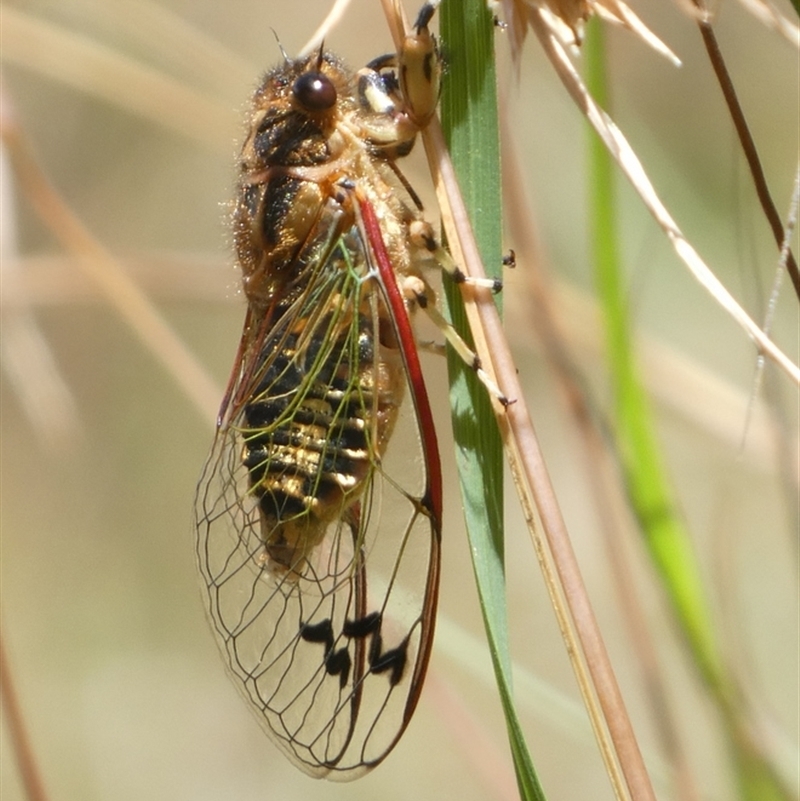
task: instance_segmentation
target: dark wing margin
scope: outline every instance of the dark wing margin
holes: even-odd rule
[[[326,265],[268,335],[251,331],[248,345],[242,347],[227,398],[242,399],[228,404],[198,486],[196,501],[197,559],[204,586],[207,613],[231,677],[269,735],[296,765],[312,776],[343,780],[355,778],[381,762],[399,740],[416,707],[431,652],[439,584],[442,490],[440,461],[430,405],[421,372],[413,331],[372,206],[356,191],[359,225],[330,237]],[[290,570],[276,564],[267,551],[259,500],[244,456],[249,438],[265,436],[245,420],[248,396],[275,398],[293,370],[299,377],[291,392],[312,395],[326,365],[350,366],[370,335],[381,350],[393,350],[411,403],[401,409],[391,440],[380,455],[374,442],[370,443],[363,490],[356,499],[343,503],[319,526],[319,539]],[[300,328],[307,340],[322,343],[311,369],[293,352],[273,383],[266,378],[286,355],[285,345]],[[360,384],[329,392],[324,400],[330,406],[341,395],[341,408],[373,403]],[[350,304],[338,320],[353,316],[363,322],[335,326],[318,309]],[[389,322],[394,335],[387,338],[380,329]]]
[[[421,502],[428,511],[431,523],[430,561],[431,565],[425,590],[422,639],[427,647],[418,656],[414,674],[414,692],[410,693],[405,718],[406,725],[414,711],[427,668],[434,635],[440,573],[441,524],[443,500],[441,461],[431,407],[419,359],[414,331],[383,239],[375,212],[368,200],[358,193],[358,206],[366,240],[372,252],[372,262],[377,270],[382,290],[390,311],[411,391],[411,397],[420,434],[424,460],[427,470],[427,487]]]

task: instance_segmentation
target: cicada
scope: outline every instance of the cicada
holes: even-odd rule
[[[196,497],[197,553],[213,628],[234,680],[270,736],[298,767],[315,777],[353,779],[383,760],[404,733],[417,704],[431,651],[439,582],[442,493],[438,446],[411,322],[413,309],[425,306],[442,323],[423,270],[443,255],[417,199],[396,166],[435,111],[441,62],[428,26],[434,7],[426,4],[398,53],[378,58],[356,73],[324,49],[298,60],[288,59],[267,75],[255,93],[242,154],[233,223],[234,239],[248,306],[238,354]]]

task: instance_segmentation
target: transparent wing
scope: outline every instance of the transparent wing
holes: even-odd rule
[[[243,351],[229,405],[199,483],[196,501],[197,557],[207,596],[207,612],[233,679],[273,739],[299,767],[311,775],[353,779],[383,759],[404,731],[416,704],[430,652],[439,575],[439,524],[430,495],[426,444],[435,433],[418,425],[418,387],[408,385],[408,338],[398,337],[396,315],[406,311],[390,305],[370,261],[363,235],[355,228],[338,236],[266,336],[254,326]],[[401,405],[402,395],[411,395],[413,402]]]

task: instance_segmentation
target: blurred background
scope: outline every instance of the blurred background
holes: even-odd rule
[[[195,484],[213,437],[213,416],[235,355],[244,309],[225,223],[245,107],[261,73],[281,59],[276,36],[289,55],[298,52],[326,13],[320,0],[238,0],[3,0],[1,26],[3,125],[15,124],[67,204],[149,297],[217,387],[194,403],[76,264],[25,199],[18,177],[2,162],[3,373],[1,393],[2,625],[13,676],[46,786],[54,800],[215,799],[509,799],[515,791],[503,722],[486,651],[451,456],[446,388],[440,363],[426,354],[447,480],[440,623],[429,677],[417,714],[395,752],[377,770],[350,786],[316,782],[298,773],[266,738],[228,681],[205,618],[193,556],[192,505]],[[736,662],[784,772],[797,780],[798,704],[797,387],[770,368],[757,402],[753,400],[757,353],[741,331],[693,280],[626,184],[620,182],[624,249],[631,300],[668,469],[699,555],[728,657]],[[501,79],[541,254],[517,251],[518,269],[506,272],[505,309],[522,379],[559,497],[660,799],[676,797],[620,609],[586,482],[586,457],[533,334],[527,261],[540,254],[551,275],[574,353],[601,405],[610,401],[593,307],[585,216],[585,125],[531,35],[517,77],[501,30],[496,37]],[[614,116],[641,158],[663,200],[702,256],[756,320],[763,320],[778,259],[695,26],[676,4],[641,0],[635,10],[684,62],[679,70],[624,31],[608,30]],[[516,665],[516,690],[534,760],[550,799],[610,799],[612,794],[584,715],[520,513],[508,495],[507,536],[511,639]],[[731,0],[717,4],[717,32],[781,215],[788,209],[798,158],[798,51]],[[731,798],[730,768],[715,716],[687,662],[633,531],[619,530],[669,682],[670,697],[704,799]],[[378,2],[355,0],[326,43],[356,67],[393,48]],[[774,340],[797,362],[799,309],[787,281],[774,312]],[[24,797],[4,730],[0,786],[3,801]],[[424,166],[415,153],[407,173],[436,217]]]

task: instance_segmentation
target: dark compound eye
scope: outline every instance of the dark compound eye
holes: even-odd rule
[[[292,91],[295,99],[309,112],[320,112],[325,111],[333,107],[337,100],[337,93],[333,84],[327,76],[316,72],[306,72],[295,81]]]

